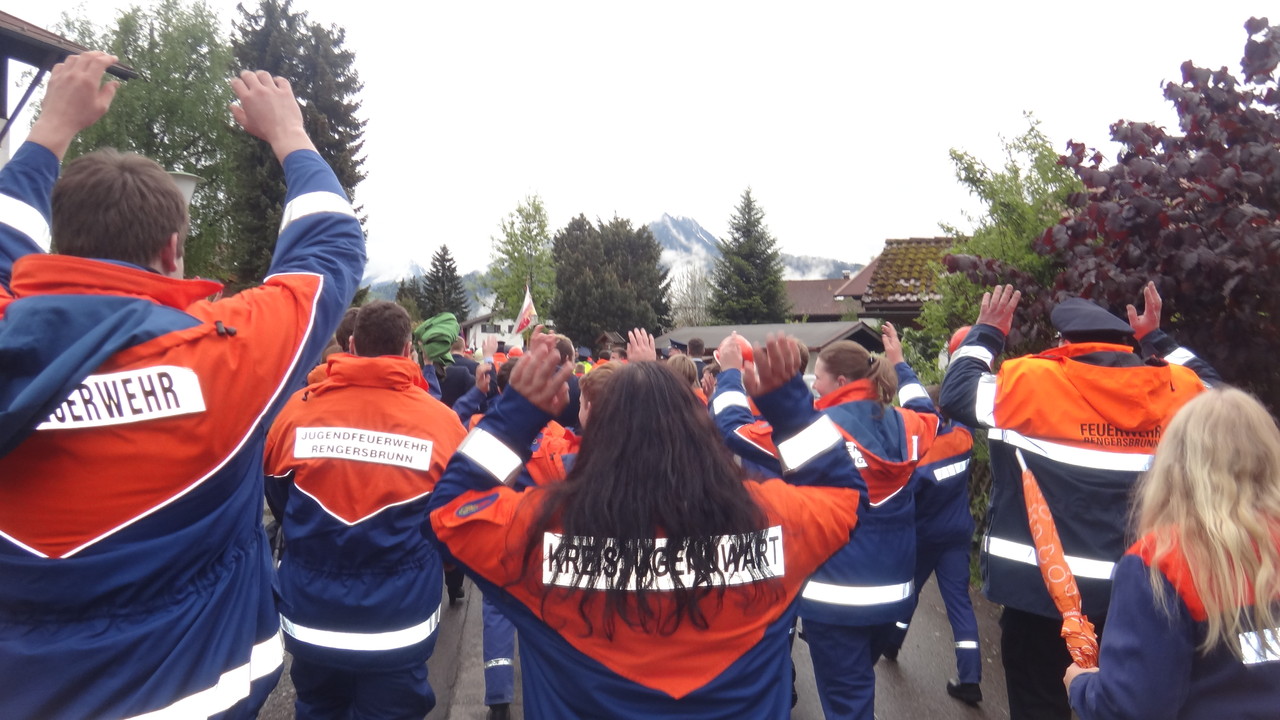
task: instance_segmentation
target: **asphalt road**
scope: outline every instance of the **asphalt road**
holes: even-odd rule
[[[1007,720],[1009,716],[1005,696],[1002,668],[998,656],[998,608],[972,592],[978,617],[984,662],[982,686],[986,700],[979,707],[970,707],[947,696],[944,682],[955,674],[952,640],[943,605],[932,581],[925,588],[908,637],[896,663],[882,660],[877,667],[877,698],[876,713],[878,720]],[[482,621],[480,595],[468,581],[466,599],[451,608],[445,605],[436,650],[428,665],[430,681],[438,699],[436,707],[426,720],[484,720],[486,716],[480,643]],[[822,720],[822,712],[816,693],[807,646],[798,640],[793,655],[797,671],[800,700],[791,717],[795,720]],[[265,720],[293,719],[293,687],[286,673],[261,714]],[[517,700],[513,707],[513,717],[521,718],[519,664],[517,662]]]

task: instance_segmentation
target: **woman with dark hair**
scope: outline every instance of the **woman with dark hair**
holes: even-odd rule
[[[607,394],[593,405],[577,459],[564,482],[517,493],[501,484],[517,475],[533,436],[566,402],[565,367],[557,370],[554,349],[537,333],[507,392],[460,448],[431,497],[430,530],[513,622],[520,632],[526,715],[531,718],[627,717],[786,718],[789,712],[787,633],[795,617],[795,599],[809,574],[847,542],[856,521],[856,478],[837,428],[813,410],[799,371],[799,354],[791,340],[772,338],[752,390],[762,411],[773,420],[789,481],[747,482],[691,388],[660,363],[636,362],[616,370]],[[796,487],[820,482],[839,487]]]

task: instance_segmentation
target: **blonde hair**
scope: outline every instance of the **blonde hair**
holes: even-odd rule
[[[830,344],[821,350],[817,358],[833,376],[842,376],[851,382],[869,377],[877,388],[881,404],[887,406],[892,404],[898,390],[897,376],[892,364],[882,357],[873,355],[861,345],[853,341],[841,340]]]
[[[580,378],[580,393],[581,403],[588,404],[596,402],[602,395],[605,384],[621,366],[619,363],[610,362],[597,366],[589,373]]]
[[[679,377],[692,387],[697,386],[699,382],[697,367],[694,361],[688,355],[674,355],[666,361],[668,367]]]
[[[1275,601],[1280,599],[1280,427],[1256,398],[1239,390],[1227,388],[1207,391],[1188,402],[1175,416],[1160,441],[1152,467],[1139,481],[1136,509],[1138,534],[1155,542],[1149,576],[1157,602],[1165,604],[1165,586],[1158,566],[1161,558],[1180,549],[1190,569],[1191,580],[1207,614],[1207,633],[1198,650],[1205,654],[1223,643],[1238,659],[1243,653],[1237,638],[1243,633],[1280,627]],[[1280,650],[1272,633],[1258,632],[1264,647],[1273,652]]]

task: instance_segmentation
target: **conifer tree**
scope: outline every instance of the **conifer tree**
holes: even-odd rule
[[[720,241],[721,257],[716,260],[711,301],[709,308],[711,314],[718,322],[726,324],[784,323],[789,308],[782,276],[783,267],[777,243],[764,225],[764,212],[755,202],[749,187],[744,192],[731,220],[728,239]]]
[[[288,79],[302,106],[304,124],[320,155],[330,164],[349,198],[363,177],[361,152],[365,122],[355,116],[361,105],[356,98],[363,86],[354,67],[355,54],[344,47],[345,33],[341,28],[312,23],[305,12],[292,10],[292,0],[263,0],[252,10],[240,4],[241,19],[234,23],[233,50],[238,67],[261,69]],[[265,275],[271,259],[283,210],[285,191],[283,172],[267,144],[242,133],[235,149],[237,176],[242,183],[231,207],[232,218],[246,242],[237,264],[236,278],[241,285],[253,283]]]
[[[417,284],[421,291],[419,305],[424,317],[431,317],[442,312],[451,312],[461,323],[468,318],[470,311],[468,296],[457,270],[456,263],[446,245],[442,245],[433,255],[430,267],[425,277],[417,279]]]

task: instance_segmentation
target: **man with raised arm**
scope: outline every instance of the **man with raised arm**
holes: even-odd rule
[[[1006,360],[993,375],[993,361],[1002,351],[1021,293],[1006,285],[984,295],[977,321],[953,356],[939,394],[944,414],[967,426],[988,428],[992,482],[989,527],[980,552],[985,595],[1003,606],[1001,646],[1012,720],[1066,720],[1072,716],[1061,677],[1072,661],[1060,634],[1062,616],[1051,598],[1039,569],[1022,490],[1022,461],[1034,473],[1055,522],[1067,563],[1079,588],[1085,614],[1101,631],[1109,605],[1112,571],[1125,551],[1130,492],[1140,472],[1147,468],[1164,429],[1177,410],[1219,376],[1208,364],[1177,344],[1159,328],[1161,301],[1153,283],[1146,285],[1144,312],[1128,307],[1128,323],[1085,298],[1070,298],[1055,306],[1050,319],[1062,338],[1059,346],[1034,355]],[[1131,340],[1141,343],[1142,356],[1132,352]]]
[[[216,303],[204,299],[221,288],[216,282],[182,279],[187,213],[181,193],[160,166],[140,156],[100,150],[70,163],[59,180],[59,163],[75,134],[105,114],[116,89],[101,78],[115,58],[97,52],[71,57],[53,69],[41,114],[25,143],[0,173],[0,555],[0,675],[5,678],[0,710],[4,717],[182,718],[255,716],[279,676],[282,657],[269,556],[262,526],[262,458],[264,433],[274,412],[315,362],[353,294],[365,260],[363,233],[339,182],[309,141],[288,81],[246,71],[233,81],[233,116],[248,132],[268,142],[283,165],[289,192],[269,278],[262,285]],[[42,252],[51,234],[55,255]]]

